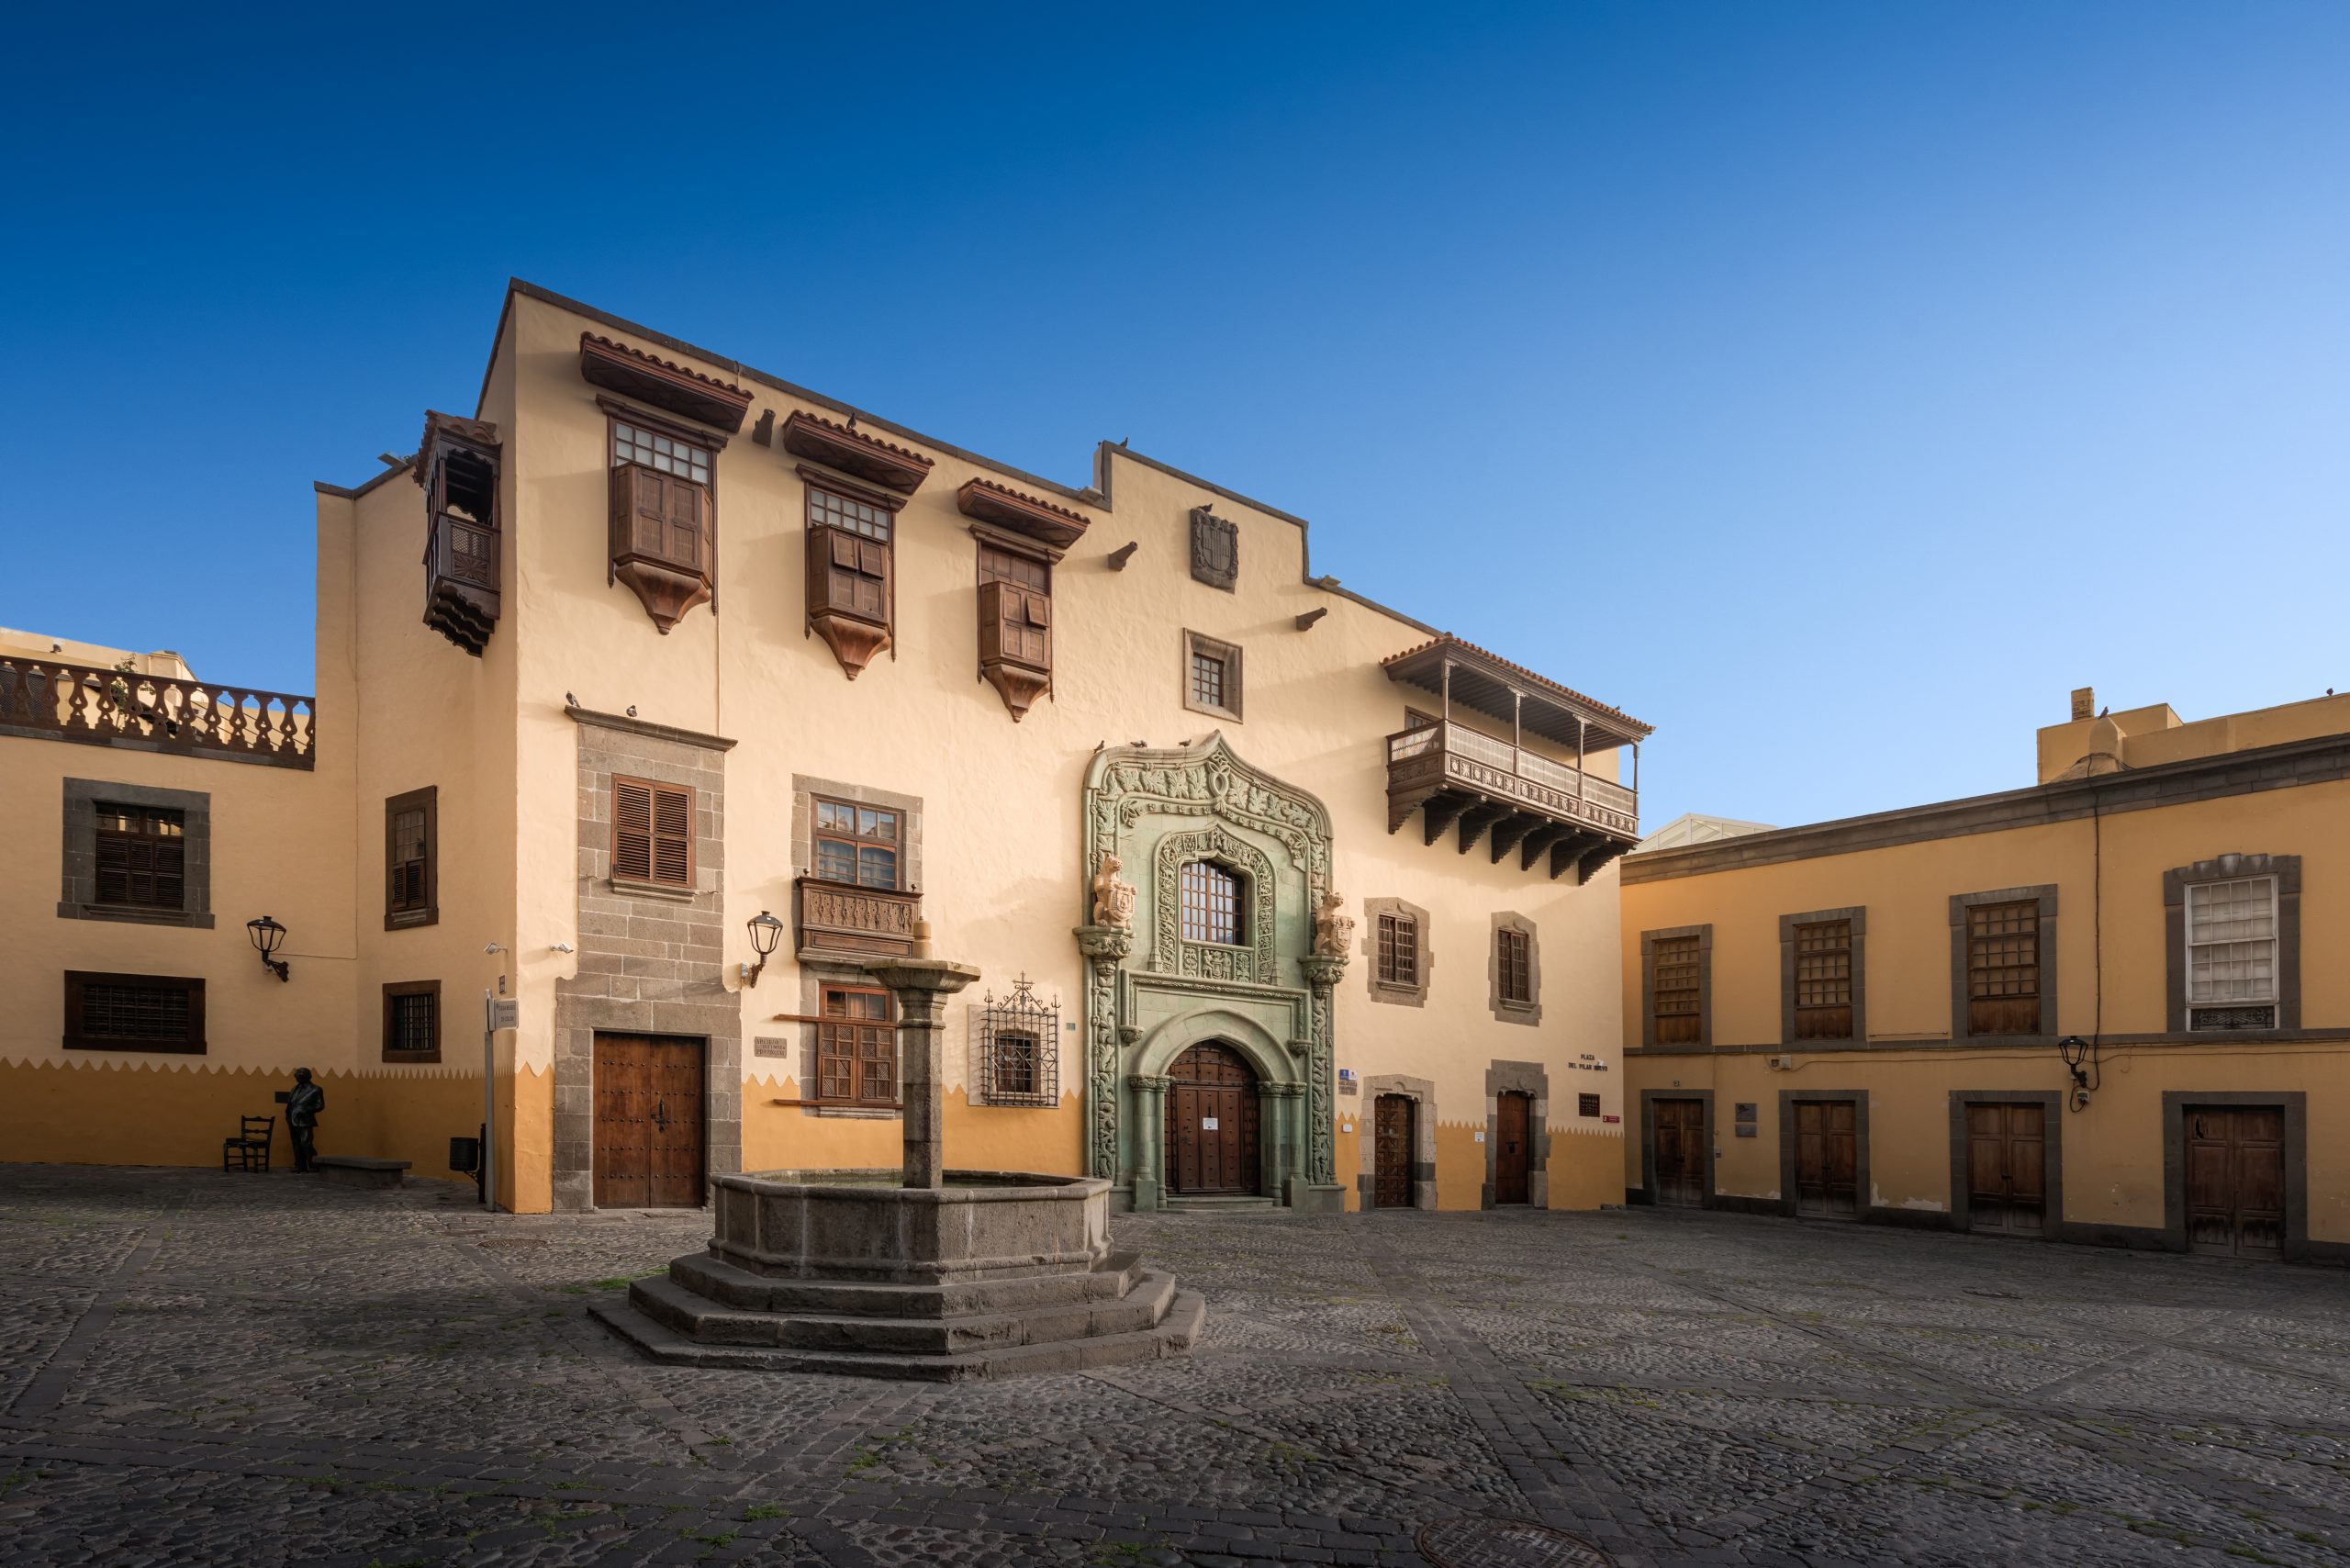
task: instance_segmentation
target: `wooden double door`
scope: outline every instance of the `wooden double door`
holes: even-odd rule
[[[1858,1103],[1850,1100],[1796,1101],[1793,1105],[1796,1214],[1801,1216],[1850,1219],[1858,1217]]]
[[[1204,1042],[1190,1047],[1169,1067],[1165,1114],[1168,1183],[1174,1193],[1190,1196],[1232,1196],[1255,1194],[1260,1187],[1259,1106],[1256,1075],[1237,1051],[1217,1042]]]
[[[599,1208],[698,1207],[704,1202],[706,1043],[699,1038],[598,1034],[593,1049],[593,1201]]]
[[[2185,1216],[2190,1251],[2260,1259],[2281,1258],[2286,1229],[2286,1173],[2283,1109],[2276,1106],[2189,1106],[2184,1108]]]
[[[1707,1197],[1707,1129],[1704,1101],[1692,1098],[1679,1099],[1659,1098],[1650,1102],[1653,1202],[1664,1206],[1702,1206]]]
[[[1374,1206],[1380,1208],[1407,1208],[1415,1206],[1414,1158],[1416,1137],[1416,1103],[1408,1095],[1383,1093],[1376,1098],[1374,1109]]]
[[[2040,1103],[1971,1103],[1965,1105],[1968,1224],[1971,1230],[2037,1236],[2046,1227],[2046,1105]]]

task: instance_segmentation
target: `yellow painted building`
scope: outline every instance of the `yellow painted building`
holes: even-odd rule
[[[2350,695],[2187,723],[2165,705],[2102,716],[2084,689],[2068,721],[2038,732],[2038,781],[2028,789],[1628,856],[1622,864],[1625,1061],[1638,1131],[1625,1145],[1627,1187],[1637,1201],[2285,1259],[2350,1259],[2350,972],[2327,960],[2349,937]]]
[[[481,1121],[485,1004],[516,1004],[494,1045],[499,1201],[522,1211],[699,1203],[709,1173],[894,1164],[900,1141],[886,1002],[862,984],[861,958],[904,949],[918,919],[986,978],[950,1012],[947,1158],[953,1166],[1108,1174],[1130,1204],[1588,1207],[1620,1198],[1625,1164],[1616,857],[1639,836],[1628,758],[1648,728],[1607,705],[1348,592],[1309,565],[1304,521],[1108,443],[1081,487],[1026,475],[535,287],[513,285],[471,416],[429,415],[416,458],[357,486],[318,485],[317,692],[292,698],[218,687],[157,655],[0,633],[0,802],[24,829],[0,843],[11,1004],[0,1015],[0,1148],[9,1159],[202,1165],[305,1064],[327,1088],[320,1149],[412,1160],[416,1175],[446,1175],[446,1142]]]

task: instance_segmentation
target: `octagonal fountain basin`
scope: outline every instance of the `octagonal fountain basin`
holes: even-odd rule
[[[1107,1180],[1017,1172],[949,1170],[940,1189],[905,1188],[897,1170],[805,1170],[715,1178],[713,1253],[742,1270],[773,1278],[855,1280],[922,1283],[1013,1278],[1092,1269],[1109,1253]]]
[[[1135,1255],[1110,1250],[1106,1180],[1018,1172],[950,1171],[941,1190],[903,1188],[897,1170],[808,1170],[714,1177],[715,1232],[707,1250],[673,1260],[666,1275],[634,1281],[626,1302],[596,1302],[589,1310],[655,1359],[677,1363],[949,1381],[1121,1364],[1181,1353],[1191,1348],[1204,1321],[1204,1301]]]

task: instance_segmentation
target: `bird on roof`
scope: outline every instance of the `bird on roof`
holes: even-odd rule
[[[578,709],[580,705],[579,701],[574,693],[568,691],[564,695],[567,709]]]
[[[2098,717],[2102,718],[2106,717],[2109,712],[2109,706],[2100,709]]]

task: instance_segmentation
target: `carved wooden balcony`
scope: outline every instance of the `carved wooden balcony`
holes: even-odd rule
[[[856,961],[869,958],[911,955],[914,946],[914,924],[920,916],[920,891],[878,889],[804,877],[796,881],[796,946],[799,958]]]
[[[1635,791],[1458,723],[1437,722],[1387,736],[1389,831],[1397,832],[1416,811],[1421,814],[1426,843],[1433,845],[1456,825],[1462,855],[1487,840],[1495,865],[1516,849],[1523,869],[1531,870],[1546,854],[1554,880],[1572,868],[1582,883],[1638,840],[1639,834]]]
[[[0,734],[306,769],[315,767],[315,698],[23,657],[0,657]]]

